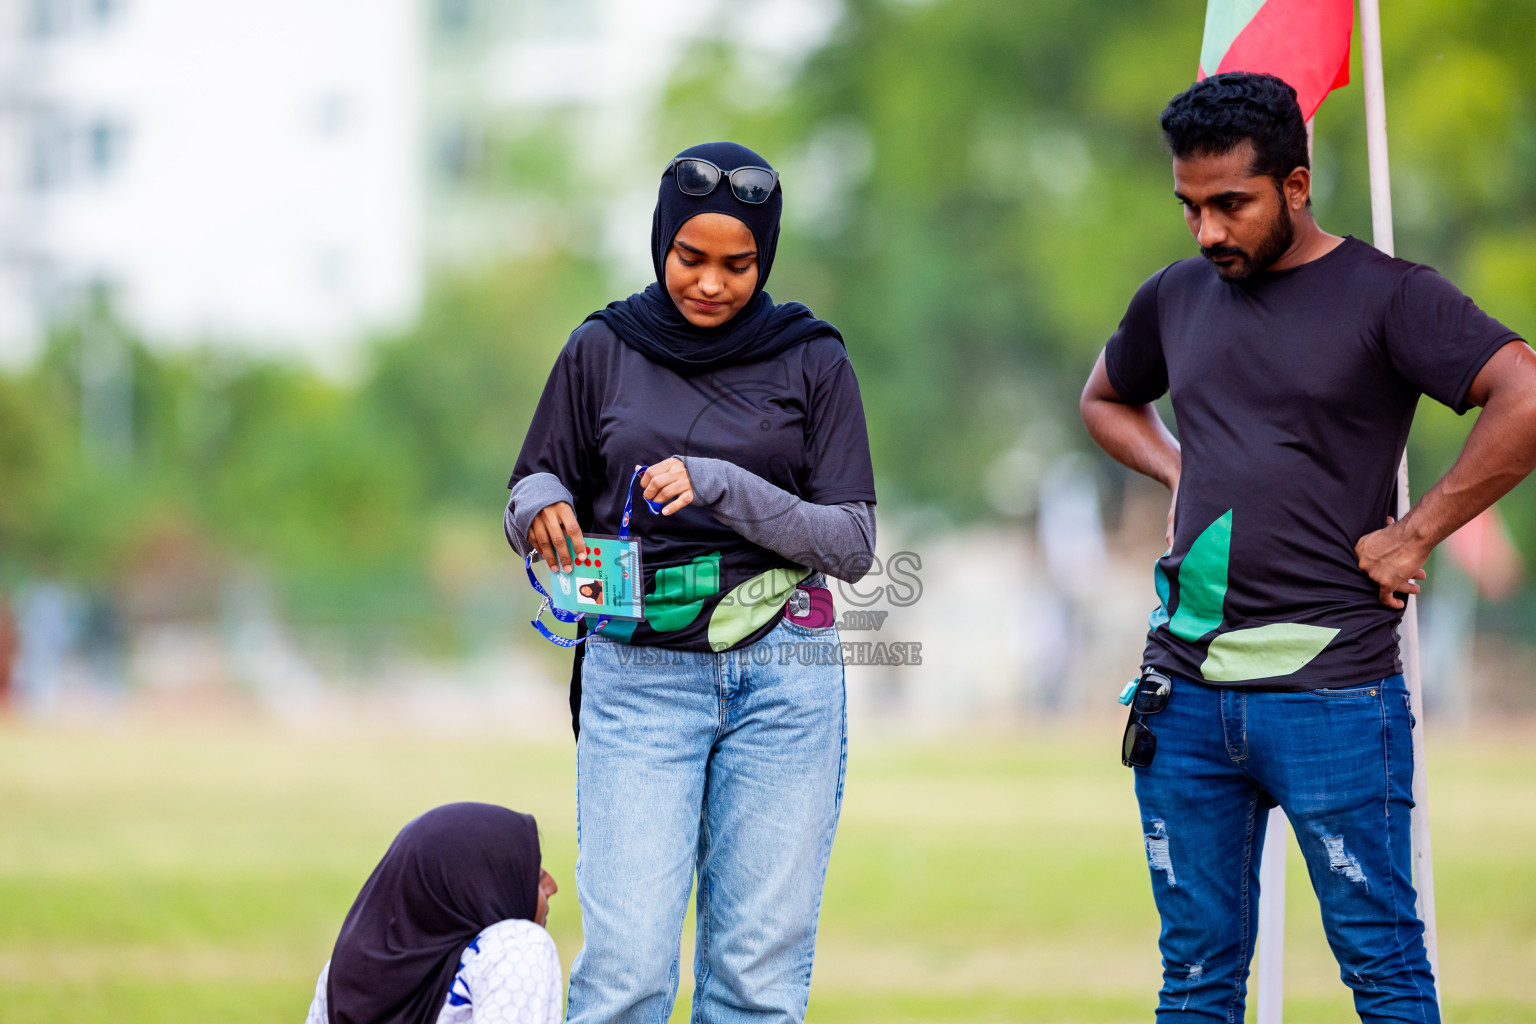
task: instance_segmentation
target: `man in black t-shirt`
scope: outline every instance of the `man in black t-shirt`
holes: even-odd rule
[[[1171,488],[1167,551],[1153,573],[1160,606],[1152,613],[1143,666],[1171,680],[1171,689],[1144,672],[1127,737],[1161,927],[1164,980],[1158,1014],[1222,1021],[1240,1019],[1255,935],[1259,861],[1268,809],[1278,804],[1290,817],[1320,902],[1324,925],[1362,1021],[1439,1020],[1412,884],[1409,818],[1412,773],[1411,716],[1395,637],[1402,610],[1433,547],[1520,481],[1536,464],[1536,353],[1431,269],[1388,257],[1357,239],[1326,234],[1312,218],[1306,130],[1292,88],[1272,76],[1231,72],[1205,79],[1172,100],[1160,120],[1173,157],[1174,189],[1201,254],[1161,269],[1138,290],[1090,376],[1082,398],[1082,416],[1095,441],[1119,461]],[[1421,393],[1458,411],[1483,407],[1458,461],[1401,521],[1393,521],[1396,470]],[[1180,436],[1175,440],[1150,402],[1169,393]]]

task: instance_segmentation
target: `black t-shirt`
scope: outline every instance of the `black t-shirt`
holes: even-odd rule
[[[1290,270],[1263,273],[1244,283],[1228,283],[1200,256],[1172,264],[1149,279],[1136,294],[1104,354],[1109,381],[1122,399],[1140,404],[1170,393],[1183,451],[1173,548],[1157,562],[1155,580],[1161,603],[1152,616],[1144,661],[1154,667],[1227,687],[1294,690],[1352,685],[1400,672],[1395,631],[1402,614],[1379,604],[1377,587],[1359,567],[1354,548],[1360,537],[1384,526],[1395,506],[1396,474],[1420,393],[1465,413],[1467,389],[1492,353],[1518,336],[1491,318],[1431,268],[1391,258],[1352,236],[1322,257]]]
[[[508,486],[533,473],[553,473],[574,496],[576,516],[584,532],[617,534],[634,466],[658,463],[673,455],[724,459],[811,503],[875,502],[873,472],[860,392],[846,349],[831,335],[817,338],[765,360],[686,377],[652,361],[622,342],[603,322],[590,320],[576,330],[556,359]],[[771,630],[791,590],[810,570],[747,540],[696,504],[668,516],[648,512],[636,481],[631,535],[640,539],[645,575],[646,621],[612,620],[602,634],[619,641],[687,650],[724,650],[748,644]]]

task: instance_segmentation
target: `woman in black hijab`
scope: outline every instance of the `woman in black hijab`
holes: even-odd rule
[[[321,973],[306,1024],[557,1024],[560,1020],[560,963],[553,943],[544,928],[549,898],[558,888],[542,867],[535,819],[499,806],[458,802],[428,811],[402,829],[362,889],[346,917],[331,958]]]
[[[572,690],[577,722],[578,890],[586,942],[572,967],[568,1024],[665,1021],[675,997],[680,931],[694,877],[698,879],[694,1021],[802,1021],[806,1008],[822,886],[840,806],[845,742],[843,671],[827,575],[855,582],[871,565],[874,541],[873,476],[858,384],[840,333],[798,303],[775,303],[764,289],[777,250],[783,193],[776,173],[760,155],[731,142],[686,149],[663,170],[650,240],[656,280],[643,291],[593,314],[573,333],[555,363],[513,473],[505,526],[510,544],[569,573],[610,556],[595,535],[616,535],[634,490],[661,512],[639,512],[629,527],[641,545],[643,620],[610,619],[580,647]]]

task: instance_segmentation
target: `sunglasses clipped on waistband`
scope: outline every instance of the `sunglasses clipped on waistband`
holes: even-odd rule
[[[1167,705],[1172,689],[1172,680],[1166,675],[1154,669],[1143,670],[1130,701],[1130,712],[1122,743],[1122,763],[1128,767],[1149,768],[1155,756],[1157,744],[1156,736],[1145,723],[1145,719],[1162,711]]]
[[[675,169],[678,188],[687,195],[699,197],[710,195],[719,184],[722,177],[728,178],[733,195],[743,203],[757,205],[767,202],[778,183],[778,173],[768,168],[753,166],[739,167],[727,173],[710,161],[696,157],[678,157],[667,166],[667,172]]]

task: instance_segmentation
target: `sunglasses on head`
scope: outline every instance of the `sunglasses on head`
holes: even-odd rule
[[[1144,669],[1131,702],[1131,708],[1122,742],[1122,763],[1128,767],[1149,768],[1155,756],[1157,744],[1156,736],[1145,723],[1145,718],[1165,710],[1172,690],[1172,681],[1167,675],[1152,669]]]
[[[767,202],[778,183],[778,173],[768,168],[753,166],[739,167],[727,173],[710,161],[696,157],[677,157],[669,164],[666,171],[675,171],[678,188],[685,194],[698,197],[706,196],[713,192],[723,176],[729,181],[732,194],[741,202],[757,205]]]

